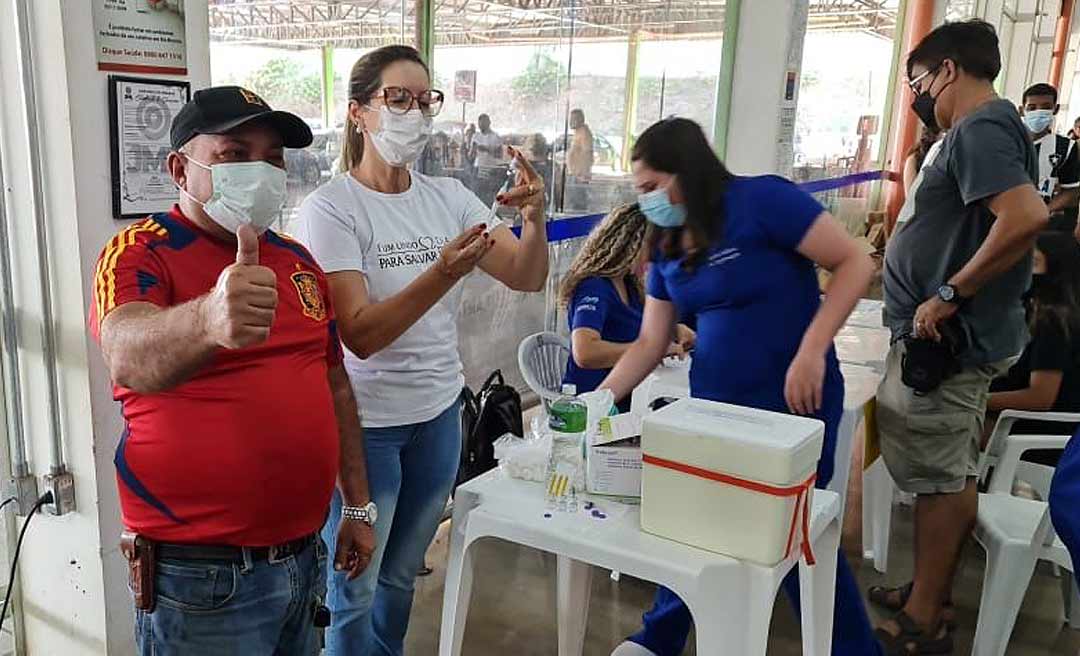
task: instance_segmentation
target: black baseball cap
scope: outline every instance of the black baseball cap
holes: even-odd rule
[[[196,91],[191,100],[182,107],[173,120],[170,134],[172,149],[178,150],[195,136],[202,134],[217,135],[226,133],[251,122],[263,122],[277,131],[282,137],[284,146],[288,148],[305,148],[312,143],[313,137],[310,127],[299,117],[289,112],[272,110],[262,98],[252,91],[236,86],[219,86]]]

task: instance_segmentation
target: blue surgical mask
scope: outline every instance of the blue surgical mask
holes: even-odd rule
[[[1053,122],[1054,114],[1053,110],[1042,109],[1038,110],[1026,110],[1023,116],[1024,123],[1032,134],[1039,134],[1047,130]]]
[[[210,171],[212,183],[212,194],[205,203],[194,198],[184,189],[179,190],[202,206],[207,215],[222,227],[234,234],[242,224],[248,223],[261,235],[279,218],[287,196],[286,180],[288,176],[284,170],[264,161],[221,163],[209,166],[187,156],[189,162]]]
[[[684,225],[687,215],[685,205],[672,203],[666,188],[661,187],[638,196],[638,205],[648,221],[662,228],[675,228]]]

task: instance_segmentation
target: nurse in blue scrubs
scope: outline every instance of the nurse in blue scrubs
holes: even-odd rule
[[[644,306],[643,274],[646,263],[643,246],[647,222],[637,204],[616,208],[592,231],[571,265],[560,286],[559,298],[561,307],[566,308],[571,338],[571,352],[563,382],[575,385],[578,394],[595,390],[639,334]],[[682,357],[693,347],[694,332],[681,323],[676,329],[675,340],[669,344],[667,355]],[[621,411],[629,411],[629,397],[618,404]]]
[[[1069,441],[1056,467],[1052,482],[1048,501],[1052,523],[1058,536],[1066,546],[1074,565],[1073,572],[1077,585],[1080,585],[1080,440],[1078,431]]]
[[[868,285],[874,267],[855,242],[818,202],[783,178],[733,176],[716,157],[697,123],[677,117],[655,124],[643,133],[633,148],[633,170],[641,209],[652,225],[647,243],[653,256],[640,335],[600,387],[612,389],[617,400],[623,398],[655,368],[666,353],[677,315],[697,316],[697,341],[690,374],[691,396],[766,410],[812,416],[826,422],[825,442],[818,470],[817,487],[826,487],[833,475],[836,439],[843,408],[843,381],[832,341]],[[644,629],[618,648],[612,656],[678,656],[685,646],[692,620],[687,608],[673,592],[660,588],[652,609],[644,615]],[[852,573],[842,552],[839,557],[833,655],[872,656],[881,653]],[[825,299],[821,300],[816,265],[833,272]],[[797,600],[799,581],[795,569],[783,584],[789,595]]]

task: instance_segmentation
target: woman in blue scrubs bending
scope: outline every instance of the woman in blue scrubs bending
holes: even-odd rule
[[[654,261],[649,273],[641,333],[600,387],[611,389],[618,400],[628,395],[663,359],[678,315],[697,315],[697,341],[690,376],[691,396],[766,410],[812,416],[826,422],[825,442],[818,469],[817,487],[824,488],[832,478],[837,432],[843,409],[843,380],[833,346],[833,339],[868,286],[873,263],[821,205],[787,180],[775,176],[745,177],[731,175],[714,154],[698,124],[684,119],[669,119],[653,125],[641,135],[633,150],[633,170],[641,209],[651,224],[648,242]],[[652,609],[645,614],[643,630],[618,648],[612,656],[676,656],[682,652],[692,623],[688,609],[673,592],[660,588]],[[880,653],[855,581],[842,552],[839,557],[833,655],[871,656]],[[815,264],[832,272],[827,294],[822,302]],[[789,595],[797,600],[799,581],[795,569],[783,584]]]
[[[646,230],[646,221],[637,204],[616,208],[592,231],[576,257],[561,284],[559,295],[560,305],[566,309],[571,337],[571,352],[563,382],[575,385],[577,393],[592,392],[639,335],[644,304],[643,274],[646,263],[643,246]],[[681,324],[676,328],[675,339],[668,347],[667,355],[682,357],[693,346],[694,332]],[[629,397],[619,404],[621,412],[629,412]]]

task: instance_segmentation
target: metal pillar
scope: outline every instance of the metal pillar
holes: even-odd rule
[[[416,0],[415,11],[416,15],[415,28],[415,46],[431,70],[434,77],[434,46],[435,42],[434,11],[434,0]]]
[[[722,42],[721,64],[717,82],[713,136],[714,149],[723,161],[727,159],[727,140],[731,106],[731,98],[734,78],[736,51],[738,40],[740,12],[742,0],[728,0],[725,6],[724,23]]]
[[[894,106],[898,109],[894,116],[893,145],[891,152],[890,163],[894,170],[902,170],[905,155],[915,142],[918,119],[908,108],[913,101],[913,95],[907,84],[899,84],[894,99]],[[906,59],[907,54],[931,31],[935,7],[935,0],[910,0],[904,18],[904,35],[901,59]],[[889,226],[893,225],[905,199],[905,191],[901,181],[896,181],[890,189],[886,208]]]
[[[892,100],[897,98],[897,86],[906,55],[902,50],[906,25],[904,21],[898,21],[894,32],[892,58],[886,93],[886,100],[880,124],[878,149],[876,159],[884,170],[891,166],[887,159],[890,143],[890,129],[898,112],[909,111],[907,107],[897,107]],[[880,210],[882,194],[888,191],[885,183],[873,185],[869,207]],[[901,17],[906,15],[908,5],[919,0],[900,0],[897,16]]]
[[[640,42],[640,33],[637,29],[631,33],[628,43],[626,75],[625,81],[621,167],[622,172],[629,171],[631,167],[630,155],[632,150],[637,116],[638,90],[638,58]]]
[[[322,77],[322,119],[324,129],[332,129],[335,124],[335,111],[334,102],[335,98],[334,59],[334,46],[328,43],[323,45],[321,49],[322,63],[321,69]]]
[[[1050,84],[1060,89],[1064,64],[1067,53],[1068,40],[1071,28],[1071,24],[1074,7],[1074,0],[1062,0],[1058,19],[1056,25],[1050,73]]]

